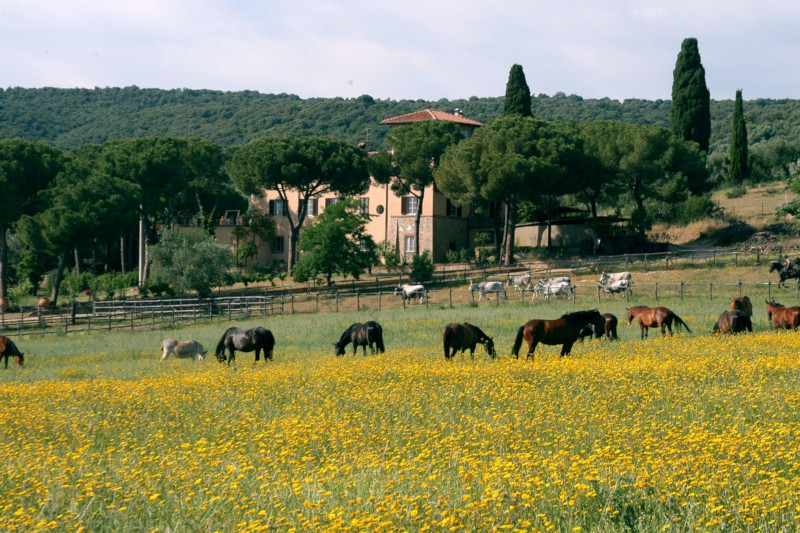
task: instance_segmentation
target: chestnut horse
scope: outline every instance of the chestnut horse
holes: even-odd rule
[[[749,316],[752,316],[753,311],[752,307],[752,303],[747,295],[742,297],[734,298],[731,303],[730,310],[737,310],[741,311],[745,313]]]
[[[487,352],[492,358],[496,357],[496,352],[494,348],[493,338],[489,337],[479,327],[466,323],[462,324],[450,323],[443,330],[442,335],[445,359],[449,359],[453,358],[459,349],[463,353],[469,347],[471,358],[474,358],[474,351],[478,343],[483,344]]]
[[[605,334],[610,341],[618,340],[617,332],[618,320],[616,316],[610,313],[601,314],[605,320],[604,328],[601,331],[599,337]],[[596,333],[591,325],[587,325],[581,330],[579,340],[582,342],[585,337],[591,337],[591,335]]]
[[[628,325],[632,323],[633,318],[637,318],[641,333],[641,340],[648,336],[649,327],[659,327],[663,335],[666,335],[665,328],[669,330],[670,335],[672,335],[672,325],[674,321],[677,329],[682,326],[691,334],[691,331],[687,324],[676,314],[666,307],[659,307],[651,308],[647,306],[636,306],[628,309],[627,312]]]
[[[528,358],[533,357],[536,346],[540,342],[547,345],[562,345],[561,356],[569,355],[573,344],[578,338],[582,329],[590,323],[595,327],[595,334],[598,338],[603,334],[605,326],[605,318],[595,309],[590,311],[580,311],[566,314],[557,319],[551,320],[533,319],[519,329],[511,352],[517,359],[523,338],[528,344],[529,348],[527,354]]]
[[[0,336],[0,358],[5,358],[5,368],[7,369],[8,365],[8,361],[11,356],[14,356],[19,366],[23,366],[24,355],[8,337]]]
[[[720,316],[717,322],[712,330],[712,334],[720,333],[724,334],[728,333],[733,334],[746,331],[752,332],[752,324],[750,315],[743,311],[736,309],[734,310],[724,311]]]
[[[775,331],[776,330],[782,327],[789,329],[796,330],[800,324],[800,307],[794,306],[788,308],[780,304],[773,301],[771,302],[766,302],[768,320],[772,320]]]

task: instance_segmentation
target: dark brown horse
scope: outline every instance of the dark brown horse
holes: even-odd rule
[[[601,314],[605,320],[604,327],[600,335],[596,335],[599,337],[605,334],[610,341],[618,340],[617,332],[618,320],[616,316],[610,313]],[[582,342],[585,337],[591,337],[592,335],[597,333],[591,325],[587,325],[581,330],[579,340]]]
[[[768,320],[772,320],[775,331],[776,330],[782,327],[788,329],[796,330],[800,324],[800,307],[795,306],[787,308],[781,304],[772,301],[770,302],[766,302]]]
[[[534,319],[519,328],[512,351],[513,356],[518,357],[523,338],[528,344],[529,348],[527,354],[528,358],[533,357],[535,349],[538,343],[550,345],[562,345],[561,356],[569,355],[573,344],[577,340],[582,329],[589,324],[594,325],[596,337],[601,336],[605,326],[605,319],[596,309],[589,311],[581,311],[566,314],[557,319],[551,320]]]
[[[632,322],[633,318],[636,318],[639,325],[642,339],[648,336],[649,327],[659,327],[663,335],[666,335],[665,327],[669,332],[671,336],[673,334],[672,325],[674,321],[676,325],[676,329],[682,326],[691,334],[691,331],[687,324],[676,314],[666,307],[659,307],[651,308],[647,306],[635,306],[627,310],[627,317],[629,326]]]
[[[712,334],[720,333],[724,334],[728,333],[735,334],[746,331],[752,332],[752,324],[750,315],[740,310],[736,309],[723,312],[712,330]]]
[[[11,356],[14,356],[19,366],[23,366],[24,355],[8,337],[0,336],[0,358],[5,358],[5,368],[7,369],[8,365],[8,361]]]
[[[741,311],[745,313],[749,316],[752,316],[753,310],[751,301],[747,295],[742,297],[734,298],[731,303],[730,310],[737,310]]]
[[[493,358],[497,355],[494,347],[493,338],[488,336],[479,327],[466,323],[462,324],[450,323],[443,330],[442,335],[445,359],[452,359],[459,349],[463,353],[468,347],[471,358],[474,358],[474,352],[477,344],[483,344],[488,354]]]
[[[368,345],[372,353],[376,354],[376,348],[378,353],[385,353],[385,348],[382,335],[382,326],[375,321],[369,321],[364,324],[360,323],[354,323],[348,329],[344,331],[338,342],[334,344],[336,356],[344,355],[346,345],[352,342],[353,346],[353,354],[356,355],[358,346],[363,347],[363,355],[366,356],[366,349]]]
[[[271,331],[262,327],[257,327],[246,330],[243,330],[236,327],[231,327],[225,331],[216,348],[216,356],[219,362],[225,362],[227,358],[228,365],[235,360],[235,350],[247,352],[255,351],[255,361],[259,361],[262,350],[264,354],[264,361],[273,360],[273,351],[275,344],[275,339]],[[229,356],[226,358],[225,352],[226,348],[229,352]]]

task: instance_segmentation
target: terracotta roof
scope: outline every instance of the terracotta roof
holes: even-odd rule
[[[468,119],[462,116],[435,110],[427,109],[386,119],[380,122],[380,124],[391,125],[403,125],[432,120],[442,120],[449,121],[464,125],[477,127],[482,126],[482,123]]]

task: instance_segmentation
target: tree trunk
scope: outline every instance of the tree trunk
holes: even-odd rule
[[[503,203],[504,208],[503,211],[503,227],[502,240],[498,242],[500,243],[496,248],[496,259],[499,263],[501,261],[501,257],[504,258],[507,243],[509,226],[509,201]]]
[[[506,266],[511,266],[514,262],[514,247],[516,219],[516,203],[514,200],[510,200],[507,204],[507,222],[506,237],[504,262]]]
[[[65,251],[59,259],[58,267],[56,271],[50,297],[51,305],[54,309],[57,305],[57,300],[61,283],[63,278],[63,274],[69,257],[69,252]]]
[[[420,256],[420,224],[424,195],[424,187],[418,196],[419,203],[415,217],[415,255]]]
[[[8,263],[8,255],[6,235],[7,229],[5,225],[0,225],[0,297],[7,298],[8,294],[6,276],[6,267]]]
[[[290,225],[290,234],[288,254],[288,261],[287,270],[290,275],[297,261],[296,257],[297,253],[297,247],[299,239],[300,229],[299,224],[298,226]]]
[[[78,275],[82,274],[81,273],[81,259],[79,250],[76,247],[74,250],[75,272]]]

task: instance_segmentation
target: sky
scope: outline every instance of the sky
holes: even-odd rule
[[[796,0],[603,0],[394,0],[326,0],[0,0],[0,88],[23,87],[93,88],[97,87],[184,88],[295,94],[303,98],[353,98],[366,94],[380,100],[435,100],[503,96],[511,65],[521,64],[532,94],[574,94],[587,98],[670,100],[673,70],[683,39],[696,37],[712,100],[734,99],[736,89],[742,89],[745,101],[758,98],[800,98],[800,3]]]

